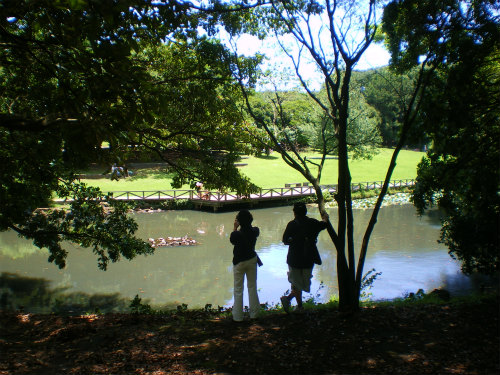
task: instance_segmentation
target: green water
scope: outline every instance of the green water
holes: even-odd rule
[[[131,299],[136,295],[155,307],[171,308],[184,303],[191,307],[202,307],[207,304],[227,306],[232,305],[232,249],[229,239],[235,212],[216,213],[195,211],[171,211],[151,214],[133,214],[139,225],[139,236],[143,239],[187,235],[200,243],[196,246],[170,247],[158,248],[153,256],[139,257],[131,261],[124,260],[110,265],[107,271],[100,271],[91,250],[68,246],[69,254],[66,268],[62,270],[47,262],[48,252],[37,249],[28,241],[19,238],[12,232],[0,233],[0,301],[3,308],[18,308],[23,305],[26,311],[45,312],[50,310],[63,311],[89,311],[98,307],[101,311],[126,310]],[[375,282],[371,291],[373,299],[395,298],[420,289],[427,291],[443,286],[459,291],[469,287],[470,281],[460,273],[459,266],[447,253],[447,249],[437,243],[439,232],[439,222],[435,214],[418,218],[412,205],[383,207],[371,239],[364,271],[374,269],[382,274]],[[260,227],[261,234],[257,242],[257,250],[264,264],[258,271],[259,295],[262,303],[277,304],[281,295],[288,289],[286,257],[287,248],[281,243],[282,232],[293,215],[290,207],[252,209],[255,226]],[[311,291],[318,301],[324,301],[337,293],[336,270],[336,256],[327,233],[322,231],[317,241],[324,265],[315,268]],[[356,239],[358,248],[371,210],[355,210]],[[317,211],[311,209],[310,216],[318,217]],[[336,212],[331,208],[330,217],[334,220]]]

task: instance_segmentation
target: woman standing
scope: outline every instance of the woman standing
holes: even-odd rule
[[[259,228],[251,226],[253,219],[251,213],[247,210],[241,210],[237,215],[234,224],[234,230],[230,236],[230,242],[234,245],[233,254],[234,292],[234,303],[232,311],[233,320],[238,322],[243,320],[243,302],[244,280],[246,275],[249,299],[250,311],[250,319],[257,318],[260,309],[260,305],[257,290],[257,264],[261,264],[259,259],[255,251],[256,240],[259,235]]]

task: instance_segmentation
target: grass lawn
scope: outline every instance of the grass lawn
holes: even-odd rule
[[[279,154],[275,153],[268,157],[258,157],[252,156],[246,157],[240,161],[248,165],[240,167],[241,172],[250,178],[254,183],[263,188],[283,187],[287,183],[298,183],[307,181],[302,175],[284,163]],[[96,179],[83,179],[82,181],[92,186],[99,186],[103,192],[114,191],[154,191],[171,189],[171,178],[166,174],[154,169],[144,169],[136,170],[132,169],[135,174],[130,178],[112,181],[108,178]],[[371,160],[350,160],[350,167],[353,183],[383,181],[392,155],[392,149],[380,149],[380,153]],[[416,178],[416,166],[425,153],[406,150],[401,150],[396,168],[392,176],[393,180]],[[338,174],[337,159],[328,159],[323,172],[322,184],[337,184]],[[309,157],[319,156],[311,153]],[[312,158],[313,163],[319,161]],[[184,189],[190,189],[186,185]]]
[[[276,153],[268,157],[257,157],[251,156],[241,162],[248,163],[248,166],[241,167],[241,172],[250,178],[253,182],[259,186],[267,188],[276,187],[282,187],[285,183],[306,182],[305,178],[298,172],[284,163],[279,154]],[[350,160],[350,169],[353,183],[358,183],[379,181],[383,181],[392,155],[393,149],[380,149],[380,153],[371,160]],[[412,179],[416,177],[416,167],[425,153],[405,150],[402,150],[399,155],[397,166],[392,176],[392,180],[401,179]],[[328,159],[325,164],[322,176],[322,184],[336,184],[338,179],[338,165],[336,159]],[[312,154],[307,154],[308,157],[320,156]],[[315,171],[317,168],[311,165],[311,169]],[[312,163],[320,160],[311,159]]]

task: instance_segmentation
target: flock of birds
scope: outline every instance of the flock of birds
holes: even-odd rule
[[[155,247],[176,246],[189,246],[196,245],[199,243],[195,240],[187,236],[183,236],[185,237],[170,237],[162,238],[164,237],[156,238],[149,238],[149,242],[152,247],[157,248]]]

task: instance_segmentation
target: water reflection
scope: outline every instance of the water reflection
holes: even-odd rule
[[[98,270],[95,256],[88,250],[70,246],[66,269],[62,270],[47,262],[48,252],[38,250],[28,241],[20,239],[12,232],[0,233],[0,290],[5,305],[26,306],[27,311],[46,311],[49,307],[28,297],[34,293],[50,295],[49,301],[62,301],[61,295],[73,300],[73,308],[90,309],[95,305],[84,303],[93,296],[115,301],[118,309],[123,309],[136,294],[155,307],[173,307],[184,302],[191,307],[202,307],[206,304],[225,306],[232,304],[232,249],[229,239],[235,212],[217,213],[193,211],[171,211],[151,214],[134,214],[140,229],[138,235],[144,239],[171,236],[189,236],[201,243],[196,246],[158,248],[153,256],[135,258],[132,262],[124,260],[110,266],[106,272]],[[375,281],[372,291],[374,299],[400,297],[407,291],[415,291],[421,288],[428,291],[458,277],[466,281],[459,271],[459,265],[449,257],[445,248],[437,243],[439,226],[435,215],[418,217],[413,206],[408,205],[382,208],[371,240],[365,270],[375,269],[383,274]],[[256,248],[264,264],[259,270],[258,279],[260,301],[275,304],[288,288],[286,257],[287,248],[281,243],[282,232],[293,215],[290,207],[253,209],[254,224],[262,229]],[[324,301],[337,293],[336,270],[336,256],[327,233],[322,231],[317,243],[323,260],[323,265],[315,268],[311,291]],[[355,210],[356,246],[359,247],[371,210]],[[13,288],[13,281],[17,278],[25,290]],[[317,210],[311,209],[310,216],[319,217]],[[38,280],[38,284],[26,283],[25,279]],[[335,218],[333,209],[329,217]]]

